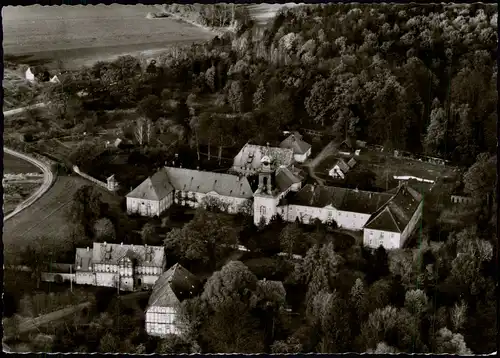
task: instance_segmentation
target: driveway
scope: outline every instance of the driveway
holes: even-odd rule
[[[49,189],[52,184],[54,180],[54,176],[49,166],[45,163],[34,158],[13,150],[4,147],[4,152],[17,157],[26,161],[36,166],[41,169],[44,176],[43,182],[41,186],[26,200],[17,206],[15,210],[4,217],[4,222],[11,218],[23,210],[31,205],[37,200]]]

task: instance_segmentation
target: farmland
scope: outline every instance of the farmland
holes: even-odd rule
[[[73,176],[59,176],[54,184],[48,192],[32,205],[4,223],[4,227],[3,240],[7,254],[14,253],[21,248],[40,237],[48,240],[44,244],[48,248],[61,243],[65,242],[69,239],[72,228],[72,224],[67,219],[66,214],[75,192],[81,187],[90,183],[81,177]],[[102,194],[103,200],[114,206],[119,205],[120,199],[112,194],[103,190],[98,189]]]
[[[153,6],[137,5],[136,6],[115,5],[75,6],[62,5],[55,8],[36,5],[28,7],[3,7],[2,12],[4,27],[4,51],[6,58],[12,61],[17,57],[17,61],[30,64],[36,61],[46,61],[57,67],[58,60],[68,69],[125,54],[159,50],[175,43],[185,43],[201,41],[211,38],[212,34],[199,28],[167,18],[150,20],[146,18],[146,14],[157,9]],[[135,26],[129,26],[132,21]]]

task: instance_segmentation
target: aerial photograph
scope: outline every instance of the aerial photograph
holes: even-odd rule
[[[498,140],[498,4],[392,3],[174,4],[122,5],[2,6],[3,32],[3,351],[44,353],[193,354],[228,353],[255,354],[339,353],[488,355],[497,352],[498,330],[497,144]]]

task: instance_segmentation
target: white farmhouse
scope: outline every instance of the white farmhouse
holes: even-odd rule
[[[127,206],[127,212],[131,214],[136,213],[143,216],[158,216],[174,203],[195,208],[207,205],[212,202],[224,204],[224,208],[230,213],[237,213],[241,211],[252,197],[253,193],[247,178],[242,176],[172,167],[166,167],[161,169],[151,177],[147,179],[126,196]]]
[[[311,145],[306,142],[302,140],[302,136],[298,132],[294,132],[284,140],[281,142],[280,146],[281,148],[290,149],[293,151],[294,159],[297,163],[304,163],[311,154]]]
[[[328,174],[333,178],[338,179],[344,179],[346,174],[349,170],[350,168],[349,166],[343,159],[339,159],[335,165],[330,169]]]
[[[75,260],[75,283],[97,286],[114,287],[123,291],[131,291],[142,289],[152,288],[156,281],[165,270],[166,266],[166,259],[164,247],[158,246],[111,244],[94,242],[92,248],[77,248]]]
[[[247,143],[234,158],[233,165],[231,169],[234,172],[245,175],[254,175],[258,173],[260,169],[263,157],[266,156],[271,159],[270,164],[273,170],[275,170],[280,167],[288,167],[292,165],[294,160],[294,153],[292,149],[275,147],[266,146],[262,146],[250,144]]]
[[[30,82],[35,82],[36,80],[36,78],[30,66],[26,71],[25,74],[26,79]]]
[[[198,279],[186,269],[179,264],[175,264],[159,278],[153,288],[145,314],[145,324],[146,332],[152,336],[164,337],[168,334],[180,334],[183,330],[183,322],[177,318],[177,314],[180,303],[185,299],[193,297],[199,292],[202,287]]]

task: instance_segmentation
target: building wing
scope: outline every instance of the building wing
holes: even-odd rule
[[[302,140],[302,136],[296,132],[294,132],[284,140],[281,142],[280,147],[283,148],[292,149],[295,154],[304,154],[311,148],[310,144]]]
[[[168,167],[164,169],[173,187],[177,190],[202,193],[206,194],[210,192],[215,192],[221,195],[232,197],[247,198],[252,198],[253,193],[247,178],[242,176],[228,174],[222,173],[206,172],[188,169],[172,167]]]
[[[157,201],[165,198],[168,194],[174,190],[165,171],[160,170],[153,175],[154,176],[149,177],[133,190],[125,196],[131,198],[144,199],[149,200],[153,200]]]
[[[164,247],[160,246],[132,245],[101,243],[96,242],[93,244],[92,257],[93,263],[99,263],[104,264],[117,265],[122,258],[126,256],[136,261],[138,265],[162,268],[165,261],[165,254]]]
[[[288,148],[271,147],[255,145],[247,143],[234,158],[233,165],[233,169],[238,170],[252,171],[260,169],[262,158],[267,155],[271,160],[272,168],[277,168],[281,166],[290,166],[293,162],[293,150]]]

